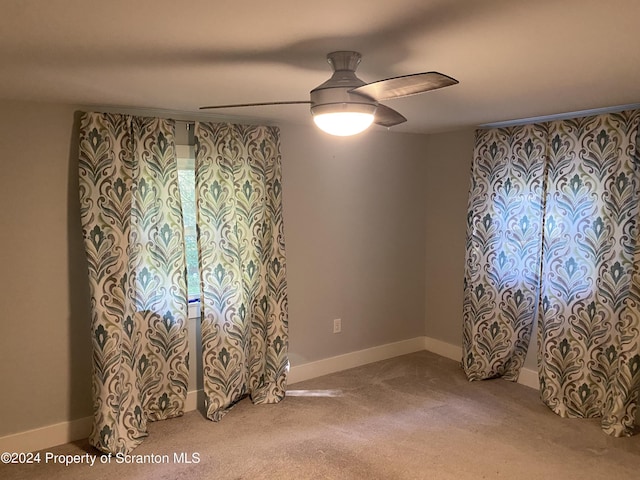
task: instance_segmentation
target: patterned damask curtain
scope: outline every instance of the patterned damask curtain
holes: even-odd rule
[[[284,397],[289,363],[287,355],[288,328],[283,225],[282,214],[281,165],[278,129],[274,127],[197,123],[195,127],[196,151],[196,193],[203,317],[202,332],[205,404],[208,418],[218,421],[232,405],[248,393],[254,403],[276,403]]]
[[[640,249],[639,245],[640,197],[640,175],[639,140],[640,111],[627,112],[553,122],[549,125],[547,194],[544,234],[543,273],[539,338],[539,370],[542,400],[555,412],[564,417],[602,417],[603,431],[614,436],[631,435],[640,391]]]
[[[99,450],[110,453],[129,452],[147,436],[147,421],[166,419],[183,413],[188,381],[188,357],[186,327],[187,305],[182,217],[178,185],[174,141],[174,123],[168,120],[86,112],[81,119],[79,157],[81,215],[92,299],[92,320],[94,421],[90,441]]]
[[[502,129],[478,130],[472,167],[467,226],[463,315],[463,366],[469,380],[480,380],[499,376],[516,381],[524,362],[537,310],[542,231],[546,132],[542,127],[530,125]]]
[[[472,171],[465,280],[463,365],[470,380],[500,376],[513,380],[517,378],[534,319],[538,318],[538,361],[542,400],[558,415],[573,417],[602,417],[603,431],[616,437],[632,433],[640,391],[640,258],[639,235],[640,209],[639,110],[518,127],[478,131]],[[532,192],[530,207],[544,215],[543,229],[528,213],[519,210],[519,200],[526,197],[508,197],[514,183],[519,185],[517,192]],[[506,253],[511,240],[520,238],[524,225],[533,227],[538,240],[516,242],[513,257]],[[538,169],[512,168],[537,155]],[[529,273],[541,271],[539,283]]]

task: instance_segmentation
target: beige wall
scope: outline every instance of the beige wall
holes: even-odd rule
[[[2,158],[0,180],[0,248],[2,254],[2,274],[0,278],[0,378],[3,384],[0,399],[0,436],[90,415],[90,359],[88,291],[79,216],[77,176],[73,158],[75,154],[74,109],[70,106],[61,106],[3,102],[0,106],[0,140]]]
[[[474,130],[440,134],[429,136],[424,184],[426,215],[426,288],[425,292],[426,312],[426,335],[430,337],[456,345],[461,345],[462,335],[462,308],[467,204],[469,188],[469,179],[474,139]]]
[[[290,309],[290,354],[294,365],[374,346],[424,335],[424,237],[423,172],[426,144],[425,136],[372,132],[349,138],[331,137],[313,128],[282,127],[284,217],[286,234]],[[332,334],[333,318],[341,318],[343,333]]]
[[[424,335],[425,293],[424,164],[427,137],[374,132],[352,139],[336,139],[317,132],[313,127],[282,127],[285,235],[287,244],[290,311],[290,351],[293,365],[373,346]],[[72,106],[0,101],[0,143],[2,147],[2,174],[0,178],[0,250],[2,254],[2,275],[0,279],[0,376],[3,386],[0,398],[0,437],[91,415],[89,318],[88,289],[79,215],[75,110]],[[343,334],[331,334],[333,317],[343,319]]]

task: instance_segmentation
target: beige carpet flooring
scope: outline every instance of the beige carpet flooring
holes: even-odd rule
[[[118,464],[115,459],[103,465],[98,458],[94,466],[78,464],[0,465],[0,479],[17,479],[354,479],[581,479],[640,479],[640,436],[616,439],[601,433],[598,420],[561,419],[541,404],[536,390],[501,380],[468,383],[457,363],[427,352],[418,352],[292,385],[286,399],[278,405],[256,406],[244,399],[218,423],[209,422],[198,412],[191,412],[180,418],[151,424],[149,436],[133,455],[156,455],[156,459],[169,458],[169,463]],[[76,442],[42,451],[41,455],[100,455],[84,442]],[[191,464],[177,462],[173,455],[191,460]]]

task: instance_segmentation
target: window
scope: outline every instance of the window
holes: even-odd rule
[[[189,303],[189,318],[200,318],[200,290],[199,267],[197,240],[195,189],[195,152],[193,146],[183,145],[177,145],[176,148],[179,185],[183,215],[187,270],[187,283]]]

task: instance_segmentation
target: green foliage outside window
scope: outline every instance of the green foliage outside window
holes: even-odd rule
[[[178,170],[179,180],[179,185],[182,205],[185,234],[185,241],[187,268],[187,276],[188,292],[189,298],[200,297],[199,271],[196,222],[195,187],[195,173],[193,168],[181,168]]]

